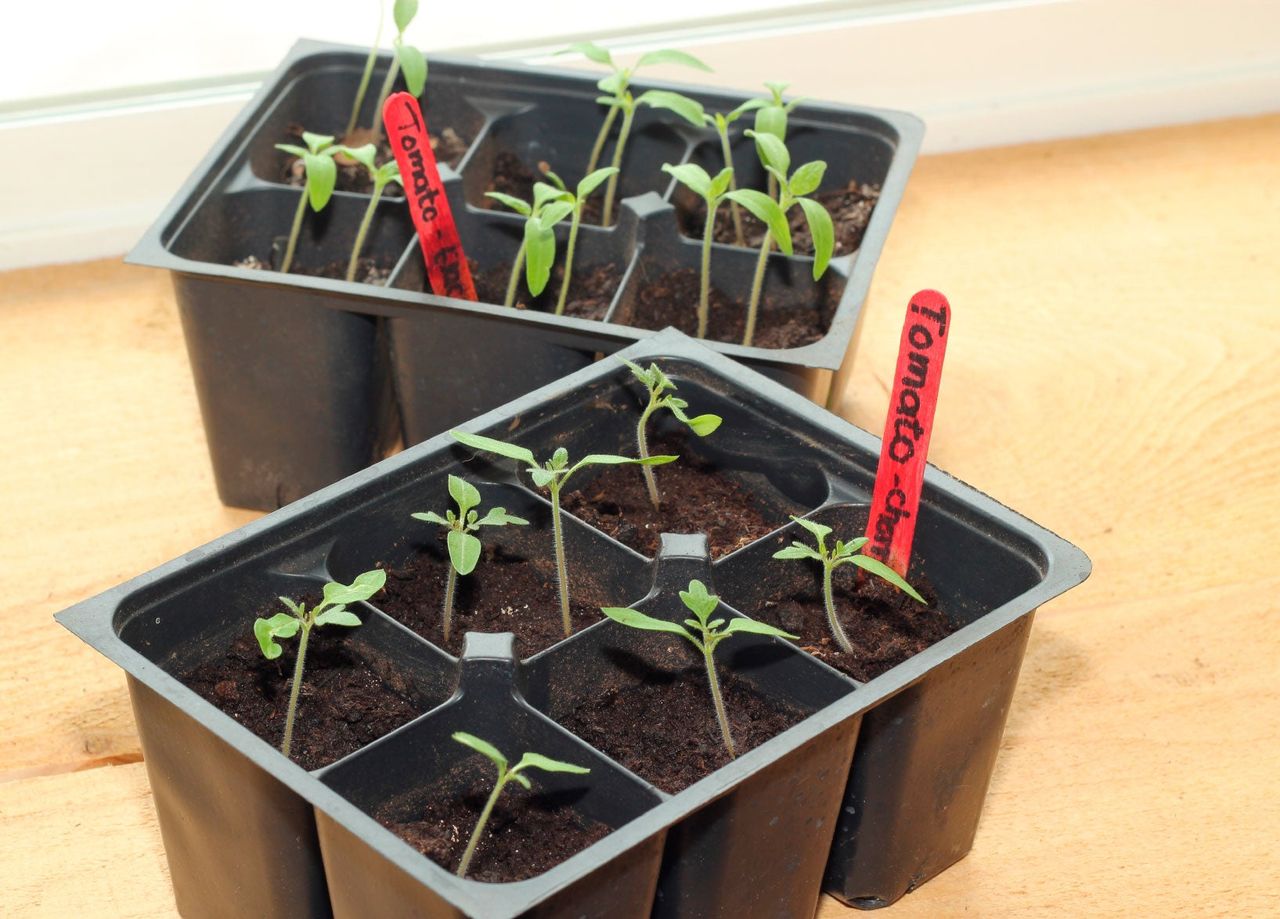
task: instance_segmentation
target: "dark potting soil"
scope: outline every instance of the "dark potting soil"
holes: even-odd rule
[[[488,545],[472,574],[458,579],[450,641],[443,642],[441,618],[448,568],[444,555],[422,551],[401,568],[389,569],[385,588],[372,600],[373,604],[421,636],[456,655],[461,653],[465,632],[511,632],[516,635],[518,656],[528,657],[564,639],[550,533],[546,533],[546,558],[530,559],[500,546]],[[570,612],[575,633],[602,618],[601,606],[627,605],[638,598],[611,596],[570,560]]]
[[[394,268],[394,261],[386,258],[363,257],[357,260],[356,281],[360,283],[381,286],[386,286]],[[297,265],[295,259],[295,264],[289,273],[340,280],[345,279],[347,264],[346,260],[331,262],[319,268],[313,268]],[[264,261],[253,254],[232,263],[232,267],[237,267],[268,271],[274,270],[271,266],[271,262]]]
[[[391,664],[349,641],[354,630],[336,627],[314,629],[308,649],[293,736],[292,759],[308,771],[323,767],[366,745],[414,718],[439,700],[424,700],[413,688],[410,681]],[[264,658],[253,634],[240,634],[222,656],[207,661],[180,677],[183,683],[275,747],[281,745],[298,643],[296,639],[281,643],[285,653],[272,662]],[[260,611],[266,617],[282,610],[283,606]]]
[[[564,314],[585,319],[600,320],[604,318],[621,282],[622,267],[614,263],[587,265],[575,263]],[[563,277],[563,263],[554,265],[548,285],[538,297],[531,297],[523,273],[518,283],[514,308],[550,312],[554,311]],[[503,304],[510,277],[511,266],[499,266],[483,272],[478,271],[475,262],[471,260],[472,274],[480,302]]]
[[[880,194],[880,187],[851,181],[845,187],[812,196],[825,206],[832,216],[835,234],[834,256],[841,256],[856,251],[860,245],[872,212]],[[680,195],[677,202],[681,228],[685,235],[701,240],[706,218],[706,205],[699,197]],[[812,237],[802,209],[796,207],[788,215],[794,249],[799,255],[812,255],[814,251]],[[736,241],[731,209],[726,203],[718,210],[713,238],[716,242],[734,245]],[[746,246],[757,249],[764,242],[765,225],[744,209],[740,209]]]
[[[660,510],[654,511],[640,469],[630,466],[602,467],[602,472],[562,498],[563,507],[580,519],[651,558],[658,553],[661,533],[706,533],[712,557],[722,556],[768,534],[789,521],[786,512],[762,505],[740,481],[691,453],[685,438],[665,436],[650,442],[651,455],[674,454],[681,457],[678,461],[653,468],[662,502]]]
[[[467,872],[468,879],[494,883],[521,881],[541,874],[606,836],[611,830],[607,825],[576,812],[564,793],[540,793],[537,771],[530,773],[533,790],[526,790],[515,782],[507,783],[490,817]],[[455,872],[495,781],[495,770],[489,762],[478,757],[459,765],[430,785],[381,805],[373,815],[381,824],[450,872]],[[520,751],[510,751],[518,758]]]
[[[494,157],[494,174],[485,190],[507,194],[527,202],[532,202],[533,187],[536,181],[545,181],[549,184],[554,184],[542,174],[549,169],[555,171],[571,190],[575,188],[578,179],[568,174],[555,169],[553,165],[544,161],[536,164],[538,170],[537,174],[516,155],[510,151],[501,151]],[[587,200],[583,207],[581,222],[585,224],[599,225],[602,217],[605,188],[603,183]],[[508,207],[497,200],[486,197],[483,204],[488,209],[509,212]],[[617,199],[615,199],[614,220],[617,213]]]
[[[438,161],[455,168],[465,154],[482,124],[482,118],[470,124],[456,127],[448,125],[438,131],[429,127],[429,139]],[[346,156],[339,156],[335,190],[369,194],[372,190],[372,181],[364,166]],[[301,159],[283,151],[277,151],[279,158],[280,179],[288,184],[301,188],[305,183],[305,170]],[[351,147],[359,147],[372,141],[372,130],[363,126],[335,142]],[[290,125],[282,142],[302,146],[302,125]],[[385,137],[379,141],[375,163],[382,164],[394,158]],[[383,191],[385,197],[395,197],[403,195],[402,187],[391,182]]]
[[[646,659],[621,651],[612,652],[619,669],[611,681],[593,685],[591,690],[567,716],[558,719],[565,728],[667,793],[676,793],[730,762],[714,712],[706,671],[699,656],[692,664],[689,646],[680,638],[652,632],[652,645],[646,648]],[[734,744],[739,755],[761,744],[804,719],[807,713],[765,697],[721,666],[718,671]]]
[[[828,330],[840,292],[834,285],[828,287],[824,296],[808,299],[772,294],[766,281],[752,346],[764,348],[783,348],[796,347],[818,341]],[[617,320],[636,327],[655,330],[673,326],[689,335],[696,335],[700,277],[696,269],[686,268],[655,276],[642,277],[635,299]],[[747,302],[731,299],[713,286],[710,292],[707,340],[740,343],[745,329]]]
[[[810,654],[862,683],[874,678],[956,631],[958,627],[937,607],[936,592],[923,578],[912,576],[909,582],[929,601],[926,607],[878,577],[868,576],[858,579],[856,566],[844,565],[833,574],[833,595],[837,613],[854,650],[844,653],[831,635],[822,597],[820,567],[813,563],[813,578],[791,579],[758,608],[741,610],[747,615],[780,627],[802,638],[797,644]],[[776,564],[797,566],[801,562],[787,561]]]

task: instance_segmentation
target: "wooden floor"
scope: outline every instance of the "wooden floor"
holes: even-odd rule
[[[1280,573],[1277,569],[1280,427],[1280,116],[923,159],[915,172],[873,286],[860,353],[839,407],[854,422],[879,431],[904,302],[920,286],[946,291],[956,312],[931,459],[937,464],[1082,546],[1095,561],[1092,580],[1039,612],[976,845],[969,857],[892,908],[893,916],[1162,915],[1276,915],[1280,877]],[[169,284],[160,273],[103,262],[0,275],[0,567],[5,585],[0,610],[0,912],[8,916],[169,916],[174,904],[121,672],[54,624],[52,613],[252,519],[216,500]],[[848,912],[824,898],[823,919]]]

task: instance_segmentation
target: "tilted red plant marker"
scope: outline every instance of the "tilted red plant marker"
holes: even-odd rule
[[[440,176],[419,104],[410,93],[400,92],[390,96],[384,105],[382,115],[389,142],[399,167],[406,198],[419,239],[432,289],[435,294],[461,299],[477,301],[474,284]]]
[[[923,290],[912,296],[904,322],[867,527],[865,553],[881,561],[905,578],[909,566],[925,468],[952,314],[947,298],[935,290]]]

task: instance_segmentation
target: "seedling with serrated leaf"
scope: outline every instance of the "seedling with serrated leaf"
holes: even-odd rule
[[[393,19],[397,32],[393,42],[393,58],[381,88],[374,110],[371,140],[376,146],[380,141],[383,129],[382,114],[383,107],[399,72],[403,73],[408,91],[417,98],[424,91],[428,68],[425,57],[419,49],[404,42],[404,33],[416,15],[419,7],[418,0],[395,0],[393,7]]]
[[[283,649],[277,640],[300,636],[285,724],[281,751],[287,758],[290,754],[297,707],[302,682],[309,639],[313,628],[327,626],[355,627],[361,624],[359,617],[346,608],[348,604],[365,601],[381,590],[385,583],[385,573],[380,568],[360,574],[349,586],[331,582],[324,585],[321,603],[309,610],[302,604],[285,597],[278,597],[290,612],[278,613],[269,618],[257,618],[254,624],[254,633],[265,659],[274,660],[282,655]]]
[[[303,164],[305,175],[305,182],[300,196],[280,269],[280,273],[288,273],[292,264],[307,204],[316,212],[323,210],[331,198],[336,183],[337,169],[333,158],[338,154],[344,152],[345,148],[335,145],[333,136],[313,134],[305,131],[301,134],[306,148],[288,144],[277,144],[275,148],[299,158]]]
[[[647,388],[649,400],[637,424],[637,443],[640,458],[649,457],[646,433],[647,424],[652,414],[665,408],[699,437],[706,437],[718,429],[723,420],[720,416],[709,413],[690,418],[685,411],[688,407],[687,401],[674,395],[676,386],[670,379],[655,363],[651,363],[647,370],[628,360],[622,359],[633,375]],[[648,466],[641,466],[651,503],[655,510],[660,509],[660,497],[652,469]]]
[[[853,647],[837,616],[833,596],[832,576],[836,568],[848,564],[852,564],[886,581],[921,603],[925,603],[925,599],[896,572],[880,561],[861,552],[868,540],[865,536],[846,542],[837,539],[833,547],[828,548],[825,540],[833,531],[831,527],[809,520],[792,516],[793,520],[816,538],[816,548],[798,541],[774,554],[774,559],[807,559],[819,561],[823,567],[823,598],[830,629],[841,650],[851,652]]]
[[[594,465],[622,465],[626,464],[657,465],[673,462],[678,456],[664,455],[636,458],[602,454],[589,454],[570,466],[569,453],[564,447],[557,448],[548,460],[540,464],[532,452],[526,448],[480,435],[454,430],[451,435],[461,443],[475,449],[514,459],[523,464],[537,487],[546,488],[550,496],[554,551],[563,628],[566,638],[572,634],[568,579],[561,519],[560,503],[562,490],[574,473],[583,468]]]
[[[785,142],[787,126],[787,115],[801,100],[783,101],[781,95],[789,84],[766,82],[765,86],[771,91],[771,97],[760,97],[749,99],[727,113],[708,113],[704,116],[707,123],[717,131],[725,168],[731,168],[733,164],[729,129],[736,121],[749,111],[757,111],[755,122],[755,131],[773,133]],[[736,244],[740,246],[747,245],[738,203],[731,200],[730,205]],[[736,177],[730,177],[730,191],[737,191]],[[771,175],[770,196],[774,196],[774,181]]]
[[[454,732],[451,739],[474,750],[489,759],[497,768],[497,778],[494,788],[482,810],[456,872],[459,877],[465,877],[486,825],[503,790],[509,782],[515,781],[526,789],[532,789],[531,781],[522,773],[528,769],[536,769],[548,772],[566,773],[582,775],[591,773],[589,768],[553,759],[537,753],[525,752],[515,766],[510,766],[506,757],[492,744],[474,735],[464,732]]]
[[[678,165],[664,164],[662,169],[703,198],[706,208],[706,217],[702,242],[700,276],[700,291],[697,312],[697,326],[696,337],[705,339],[709,318],[710,258],[717,208],[730,194],[733,172],[731,167],[724,168],[713,178],[702,167],[692,163]]]
[[[456,475],[448,475],[447,485],[449,493],[457,505],[457,513],[448,508],[444,517],[432,511],[411,514],[414,519],[447,527],[446,544],[450,561],[443,604],[442,627],[444,643],[448,643],[451,636],[451,624],[458,575],[467,576],[475,569],[483,548],[478,537],[473,534],[483,526],[528,525],[527,520],[507,513],[503,507],[490,508],[481,518],[478,509],[481,502],[480,492],[472,485]]]
[[[792,244],[787,213],[797,203],[802,209],[812,237],[815,251],[812,275],[816,282],[825,272],[834,249],[834,227],[830,215],[821,203],[808,196],[820,186],[826,167],[825,161],[810,161],[790,171],[790,155],[784,142],[772,134],[748,130],[746,134],[754,139],[757,151],[766,170],[777,182],[777,200],[757,190],[743,189],[728,193],[728,197],[741,204],[766,225],[767,231],[761,244],[753,278],[742,345],[752,345],[769,253],[775,240],[783,254],[792,255]]]
[[[557,174],[548,169],[543,172],[561,192],[560,200],[566,201],[572,204],[570,229],[566,246],[565,261],[562,280],[555,310],[555,315],[563,315],[570,285],[572,267],[583,208],[586,201],[601,184],[618,173],[618,167],[611,166],[595,170],[584,177],[577,185],[575,191],[570,192]]]
[[[649,90],[634,98],[630,91],[630,83],[636,71],[643,67],[661,64],[677,64],[708,72],[713,70],[693,55],[673,49],[658,50],[644,54],[629,68],[621,67],[614,61],[609,51],[592,42],[577,42],[558,53],[579,53],[591,60],[609,67],[613,72],[597,82],[597,86],[604,95],[596,101],[609,109],[592,149],[586,170],[588,175],[596,169],[614,122],[621,111],[622,119],[611,163],[614,168],[621,169],[625,146],[629,137],[636,108],[642,105],[669,110],[699,129],[704,126],[704,112],[701,104],[676,92],[661,90]],[[602,226],[610,226],[618,179],[617,172],[609,180],[606,190],[601,221]]]
[[[504,306],[514,306],[519,278],[523,267],[528,289],[533,297],[540,295],[547,285],[555,258],[555,240],[554,227],[575,210],[572,195],[548,183],[536,182],[533,188],[532,203],[500,192],[487,192],[486,196],[498,201],[525,217],[524,233],[513,264],[504,300]]]
[[[695,616],[684,620],[684,625],[652,617],[633,609],[612,607],[601,609],[605,616],[625,626],[643,630],[666,632],[682,636],[702,652],[716,715],[725,746],[731,758],[737,757],[715,667],[714,652],[719,643],[735,634],[749,633],[793,639],[797,637],[775,627],[740,615],[727,621],[723,618],[710,619],[719,605],[719,597],[709,594],[701,580],[690,580],[687,591],[679,591],[680,599]]]
[[[378,203],[387,185],[393,182],[403,185],[397,161],[392,159],[379,166],[375,163],[376,147],[371,143],[357,148],[342,147],[342,151],[365,168],[369,175],[372,183],[371,197],[359,228],[351,254],[345,276],[346,281],[355,281],[359,256],[365,242]]]

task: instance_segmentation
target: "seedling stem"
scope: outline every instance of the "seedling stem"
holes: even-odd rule
[[[365,167],[373,184],[371,197],[361,222],[350,257],[345,277],[347,281],[355,281],[359,259],[379,201],[387,185],[393,182],[403,185],[397,161],[392,159],[380,166],[375,164],[376,146],[371,143],[357,148],[341,148],[344,153]]]

